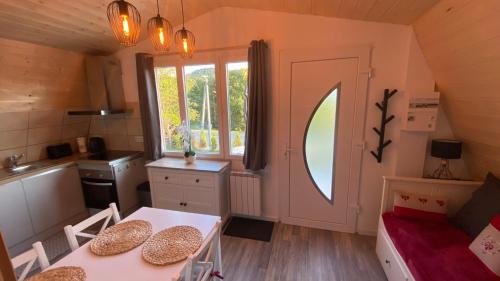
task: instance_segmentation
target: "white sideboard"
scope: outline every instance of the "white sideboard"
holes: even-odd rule
[[[197,160],[192,164],[187,164],[184,159],[178,158],[164,158],[147,164],[148,176],[151,188],[152,203],[154,208],[158,208],[214,215],[220,216],[224,222],[229,215],[229,199],[228,192],[230,168],[230,162],[203,160]]]

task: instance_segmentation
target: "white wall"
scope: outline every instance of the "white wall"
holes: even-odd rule
[[[264,39],[269,42],[271,53],[272,94],[270,98],[272,107],[269,132],[272,137],[269,150],[271,154],[264,178],[264,216],[277,219],[279,215],[278,197],[277,156],[281,151],[277,144],[278,134],[277,130],[279,93],[279,52],[284,49],[303,48],[317,48],[368,45],[373,46],[372,63],[374,75],[370,82],[367,113],[366,132],[367,148],[363,156],[360,201],[361,211],[358,222],[358,231],[362,233],[372,233],[376,231],[381,194],[382,176],[395,174],[399,142],[399,132],[401,113],[406,105],[403,91],[391,100],[390,110],[399,117],[388,126],[388,137],[395,140],[386,150],[383,163],[378,164],[368,151],[376,148],[378,139],[371,127],[380,126],[380,111],[374,106],[375,102],[381,100],[385,88],[394,88],[404,90],[408,85],[407,73],[411,65],[420,63],[423,57],[414,56],[409,62],[410,47],[415,48],[412,28],[408,26],[375,23],[341,19],[234,8],[220,8],[197,18],[187,23],[187,28],[195,32],[198,49],[219,48],[244,45],[255,39]],[[144,41],[137,46],[120,51],[115,55],[121,59],[124,73],[124,86],[127,102],[134,102],[138,101],[135,59],[135,52],[153,52],[150,42]],[[416,78],[412,83],[418,84],[420,78]]]
[[[408,107],[408,102],[411,97],[428,97],[433,95],[435,82],[432,74],[420,48],[413,30],[410,35],[408,58],[408,64],[404,92],[403,90],[404,101],[398,109],[398,114],[401,118],[405,118],[406,111]],[[401,130],[399,133],[399,146],[395,174],[399,176],[422,177],[426,159],[425,153],[428,141],[429,133],[425,132],[412,132]]]

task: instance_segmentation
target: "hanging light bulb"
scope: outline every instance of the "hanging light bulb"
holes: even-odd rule
[[[181,0],[182,14],[183,25],[182,29],[177,31],[175,35],[175,43],[176,47],[180,54],[182,58],[190,58],[193,56],[195,45],[195,39],[194,34],[185,28],[184,21],[184,16],[183,1]]]
[[[123,15],[121,16],[122,20],[122,31],[125,36],[130,36],[130,30],[128,22],[128,17],[127,15]]]
[[[137,42],[139,38],[141,20],[140,15],[137,9],[131,4],[123,0],[117,0],[110,3],[107,8],[107,16],[112,30],[116,38],[122,45],[127,46],[134,46]]]
[[[163,53],[168,52],[171,44],[172,38],[172,26],[169,21],[159,15],[159,4],[157,0],[157,16],[149,19],[148,24],[148,31],[150,39],[156,51]]]

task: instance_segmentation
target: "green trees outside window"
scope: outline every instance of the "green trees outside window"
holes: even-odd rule
[[[196,65],[187,65],[182,67],[183,73],[181,77],[176,72],[176,67],[159,67],[155,68],[159,101],[159,105],[164,146],[165,152],[182,152],[182,138],[178,128],[182,124],[181,111],[181,104],[185,104],[187,116],[191,133],[191,141],[192,147],[196,152],[207,153],[219,153],[221,148],[220,141],[221,136],[229,137],[230,155],[242,155],[244,151],[244,143],[246,126],[247,106],[247,86],[248,66],[247,62],[235,62],[225,64],[228,114],[229,134],[221,134],[220,130],[219,109],[220,108],[217,90],[220,77],[216,77],[216,64]],[[178,81],[179,77],[183,79],[184,90],[179,96]],[[179,98],[184,99],[186,102],[180,102]]]

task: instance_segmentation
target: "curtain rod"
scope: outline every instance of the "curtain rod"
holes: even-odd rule
[[[243,45],[227,47],[215,48],[205,49],[195,50],[195,55],[196,53],[211,52],[216,51],[233,50],[246,49],[250,47],[252,45],[248,44],[247,45]],[[177,55],[180,53],[178,52],[170,52],[172,53],[160,54],[153,54],[153,57],[159,57],[166,56]]]

